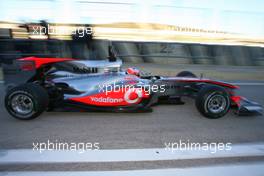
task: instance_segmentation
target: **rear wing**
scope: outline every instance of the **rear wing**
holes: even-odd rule
[[[5,86],[7,90],[18,85],[23,84],[28,82],[37,74],[37,70],[41,68],[42,68],[43,65],[46,65],[60,62],[69,61],[73,60],[74,59],[66,58],[46,58],[30,57],[27,57],[15,60],[14,60],[9,64],[3,64],[3,70],[4,80]]]
[[[7,63],[2,64],[3,72],[4,83],[6,90],[8,90],[18,85],[23,84],[29,81],[36,73],[36,69],[33,61],[25,61],[13,60],[12,63],[6,64]]]
[[[77,60],[69,58],[47,58],[29,57],[13,60],[12,63],[8,64],[3,64],[3,71],[5,86],[8,90],[11,88],[24,83],[30,82],[36,78],[40,78],[42,77],[41,70],[45,65],[49,65],[58,63],[62,63],[66,61],[72,61],[70,66],[74,71],[74,68],[88,70],[86,69],[92,68],[90,69],[96,68],[101,70],[105,73],[105,70],[116,70],[116,71],[120,70],[120,68],[122,64],[122,60],[120,60],[111,56],[113,58],[109,58],[105,60]],[[72,64],[75,63],[76,65]]]

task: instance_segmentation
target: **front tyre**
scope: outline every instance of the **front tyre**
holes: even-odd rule
[[[204,116],[211,119],[215,119],[223,117],[229,110],[230,108],[230,98],[228,93],[224,88],[216,86],[210,85],[206,85],[199,91],[195,101],[196,106],[199,112]]]
[[[13,88],[8,91],[5,97],[5,106],[10,115],[11,115],[16,118],[22,120],[28,120],[33,119],[37,117],[44,111],[48,108],[49,98],[48,94],[44,88],[39,85],[31,83],[27,83]]]

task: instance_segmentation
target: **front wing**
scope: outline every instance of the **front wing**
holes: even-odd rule
[[[255,115],[262,115],[263,113],[263,107],[259,104],[253,101],[251,101],[244,97],[240,96],[232,96],[231,99],[233,102],[236,108],[236,112],[235,113],[240,116]]]

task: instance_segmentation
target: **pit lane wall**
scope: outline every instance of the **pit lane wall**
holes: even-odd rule
[[[21,39],[0,39],[0,61],[7,63],[15,59],[28,56],[51,57],[70,57],[80,59],[104,59],[108,57],[108,46],[112,45],[117,56],[121,58],[124,62],[131,63],[150,63],[170,65],[187,64],[212,65],[223,65],[246,66],[264,66],[264,47],[243,46],[213,45],[202,44],[182,43],[150,42],[137,42],[119,41],[97,40],[91,41],[93,42],[68,40],[43,40]]]
[[[170,65],[185,64],[217,65],[254,66],[264,66],[264,47],[263,38],[256,37],[222,31],[213,31],[196,28],[191,28],[161,24],[143,23],[121,23],[99,24],[88,25],[80,24],[62,24],[48,23],[44,20],[39,23],[20,23],[0,22],[0,62],[11,62],[15,59],[28,56],[49,57],[70,57],[78,59],[104,59],[108,57],[108,46],[112,45],[117,54],[124,62],[133,63],[150,63]],[[89,33],[83,33],[88,30]],[[57,29],[63,29],[62,31]]]

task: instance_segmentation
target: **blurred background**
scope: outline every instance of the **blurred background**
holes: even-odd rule
[[[0,59],[2,63],[11,63],[15,59],[28,56],[51,57],[69,57],[79,59],[105,59],[108,55],[108,46],[112,45],[117,55],[126,63],[148,63],[170,65],[189,64],[212,65],[255,66],[264,66],[264,1],[258,0],[245,1],[241,0],[217,0],[213,1],[205,0],[196,1],[192,0],[165,0],[159,1],[143,0],[28,0],[0,0]]]

